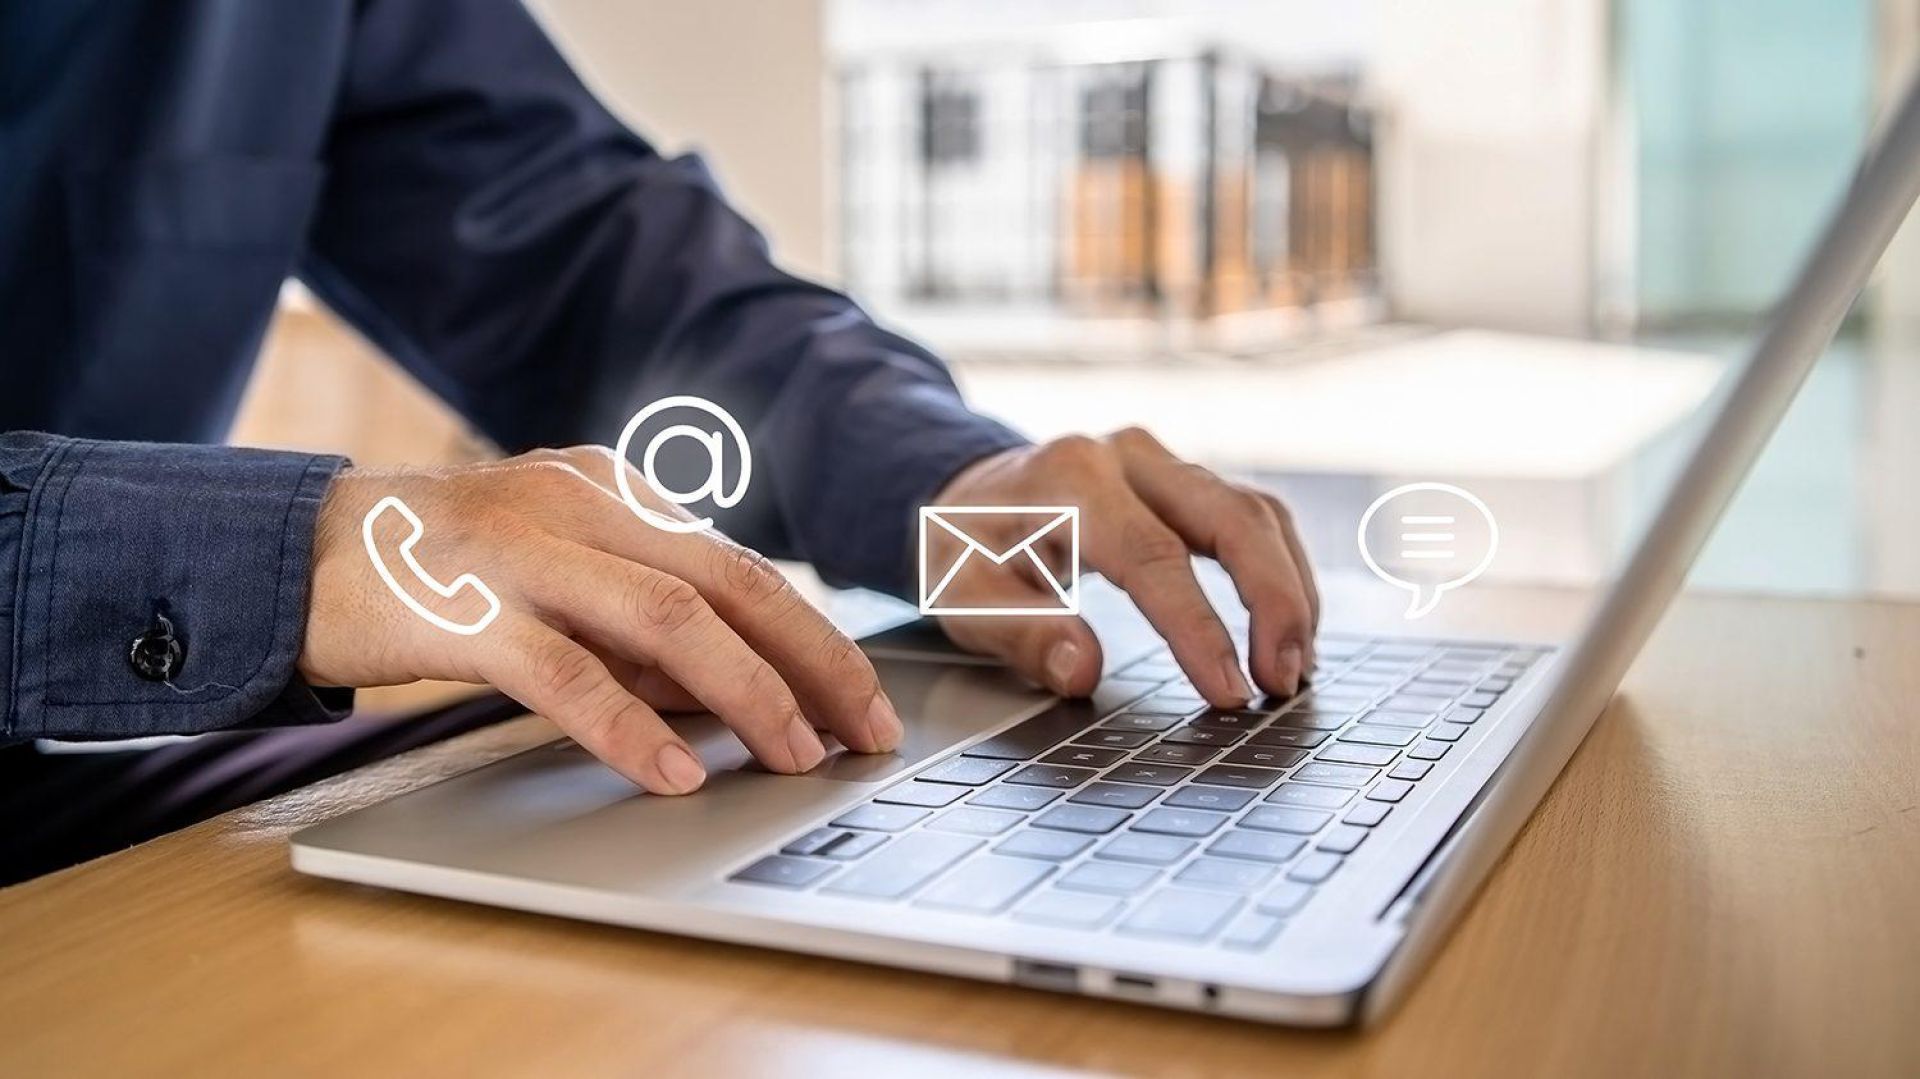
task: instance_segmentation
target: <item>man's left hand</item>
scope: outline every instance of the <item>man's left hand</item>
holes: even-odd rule
[[[1009,450],[978,461],[953,478],[936,497],[935,505],[1071,505],[1081,507],[1083,561],[1125,591],[1163,637],[1198,692],[1217,707],[1241,706],[1253,696],[1229,633],[1204,594],[1190,560],[1198,552],[1222,563],[1252,618],[1247,666],[1260,690],[1291,696],[1314,665],[1313,639],[1320,608],[1314,577],[1286,507],[1277,497],[1180,460],[1143,429],[1128,428],[1103,438],[1067,437],[1046,444]],[[1028,678],[1064,695],[1085,695],[1097,684],[1102,666],[1100,644],[1082,618],[1064,616],[1048,618],[943,617],[947,634],[964,648],[1000,657]],[[997,606],[1025,595],[1044,603],[1044,585],[1009,572],[991,584]]]

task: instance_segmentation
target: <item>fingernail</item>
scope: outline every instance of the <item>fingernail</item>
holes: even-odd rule
[[[884,692],[876,692],[870,704],[866,719],[868,731],[877,752],[886,752],[897,748],[904,736],[904,726]]]
[[[1282,683],[1289,694],[1298,692],[1301,678],[1304,672],[1304,651],[1298,643],[1288,643],[1281,648],[1278,657],[1278,673]]]
[[[1253,691],[1239,665],[1237,658],[1230,658],[1223,661],[1222,670],[1229,690],[1234,696],[1237,702],[1244,704],[1252,698]]]
[[[790,723],[787,739],[796,770],[804,772],[819,764],[825,755],[825,749],[818,736],[804,719],[796,716]]]
[[[1064,640],[1057,643],[1048,651],[1045,663],[1045,672],[1052,689],[1062,694],[1069,693],[1077,668],[1080,649],[1077,643],[1071,640]]]
[[[701,786],[706,776],[705,770],[686,748],[671,743],[659,750],[656,756],[656,766],[666,783],[666,789],[660,792],[667,794],[683,794],[692,792]]]

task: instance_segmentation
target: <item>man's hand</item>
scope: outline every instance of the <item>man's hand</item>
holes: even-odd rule
[[[659,717],[662,710],[710,710],[729,726],[764,765],[778,772],[807,771],[825,756],[818,728],[858,752],[890,752],[903,736],[900,721],[863,653],[758,555],[712,533],[674,534],[639,522],[614,488],[615,454],[599,446],[533,453],[496,464],[445,470],[341,473],[323,503],[318,528],[311,606],[300,670],[313,685],[372,686],[435,678],[490,683],[553,721],[599,758],[651,792],[679,794],[699,788],[706,773],[694,753]],[[472,572],[500,596],[502,614],[476,636],[461,636],[435,627],[408,610],[378,577],[362,541],[362,521],[380,499],[396,495],[422,519],[418,560],[442,582]],[[438,598],[406,572],[396,553],[406,534],[402,521],[389,520],[375,529],[400,583],[424,604],[455,620],[485,613],[478,595]],[[685,512],[658,499],[660,513],[685,517]],[[649,486],[635,474],[634,490],[645,498]]]
[[[1285,506],[1273,495],[1233,483],[1175,457],[1149,433],[1131,427],[1102,439],[1071,437],[986,458],[961,472],[936,496],[936,505],[1071,505],[1081,507],[1084,561],[1125,591],[1172,647],[1173,655],[1200,693],[1216,706],[1240,706],[1252,696],[1229,634],[1205,597],[1191,566],[1191,554],[1211,555],[1224,565],[1252,619],[1248,665],[1261,690],[1292,695],[1314,663],[1313,640],[1320,609],[1314,578]],[[965,648],[1004,658],[1025,676],[1063,695],[1090,693],[1101,673],[1100,644],[1081,618],[948,617],[941,620],[948,635]],[[1050,599],[1041,582],[1022,576],[1012,563],[989,573],[964,573],[951,585],[953,598],[983,606]]]

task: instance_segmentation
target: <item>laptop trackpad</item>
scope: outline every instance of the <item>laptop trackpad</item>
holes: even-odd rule
[[[1000,668],[876,658],[873,665],[902,718],[906,732],[901,747],[891,755],[853,753],[826,736],[829,753],[825,760],[806,776],[849,782],[875,782],[888,779],[976,735],[1002,724],[1007,718],[1053,699]],[[709,771],[765,771],[724,724],[712,716],[673,717],[669,724],[697,750]]]

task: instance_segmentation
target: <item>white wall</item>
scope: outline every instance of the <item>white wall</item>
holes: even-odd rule
[[[767,233],[783,266],[805,274],[820,275],[831,269],[833,247],[827,218],[829,170],[826,130],[829,103],[821,0],[528,0],[598,93],[625,119],[668,153],[697,149],[716,172],[729,195]]]
[[[1373,86],[1385,114],[1379,132],[1382,262],[1395,314],[1411,320],[1582,335],[1590,329],[1595,260],[1597,147],[1602,112],[1606,51],[1606,0],[1383,0],[1372,67]]]

